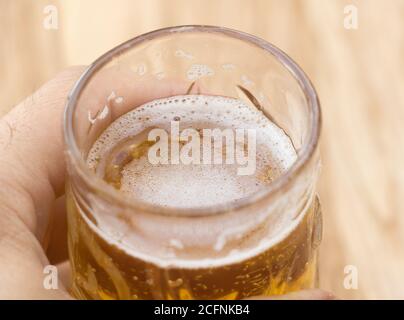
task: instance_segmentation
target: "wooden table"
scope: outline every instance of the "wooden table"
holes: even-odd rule
[[[65,66],[89,63],[108,49],[136,35],[165,26],[185,24],[205,24],[226,26],[252,33],[273,43],[288,53],[299,63],[312,79],[321,99],[324,117],[321,146],[323,166],[319,187],[324,215],[324,236],[321,251],[321,287],[332,291],[341,298],[404,298],[404,201],[400,203],[400,197],[404,197],[404,137],[403,133],[404,113],[404,0],[339,1],[335,0],[282,1],[208,0],[149,1],[112,0],[23,1],[3,0],[0,4],[0,91],[0,116]],[[43,27],[44,11],[47,4],[54,4],[58,11],[58,30],[48,30]],[[353,3],[358,11],[358,29],[344,28],[344,7]],[[353,265],[358,272],[358,289],[344,288],[344,267]]]

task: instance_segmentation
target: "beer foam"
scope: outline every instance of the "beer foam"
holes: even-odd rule
[[[127,164],[122,172],[122,177],[120,191],[138,200],[159,206],[179,208],[197,208],[236,202],[263,189],[291,166],[297,158],[296,152],[289,138],[284,131],[272,122],[259,110],[237,99],[219,96],[193,95],[184,95],[155,100],[138,107],[116,119],[98,138],[88,153],[87,162],[88,166],[96,170],[100,159],[106,158],[113,148],[120,142],[129,137],[135,137],[146,130],[157,127],[170,131],[170,121],[179,121],[181,129],[187,128],[256,129],[256,170],[254,174],[245,176],[237,175],[238,164],[193,165],[152,165],[145,155]],[[231,252],[219,258],[199,260],[183,259],[178,246],[171,245],[181,243],[181,247],[193,237],[197,243],[207,244],[219,250],[226,245],[226,238],[222,236],[220,246],[214,236],[210,236],[209,228],[201,227],[197,230],[189,230],[178,227],[168,230],[166,225],[153,226],[155,232],[167,241],[167,247],[176,247],[176,252],[162,252],[156,247],[145,244],[129,231],[125,235],[125,228],[111,217],[99,215],[95,212],[94,217],[97,221],[98,228],[103,232],[102,236],[132,255],[162,266],[198,267],[228,264],[235,259],[239,259],[243,254],[232,255]],[[256,246],[248,255],[258,250],[262,251],[285,236],[286,229],[290,231],[291,224],[274,238],[268,239]],[[117,227],[123,229],[118,240],[114,235],[114,231]],[[240,232],[249,232],[241,228]],[[245,222],[245,228],[250,228]],[[99,232],[94,225],[94,231]],[[152,257],[148,252],[154,252]],[[219,227],[228,228],[224,225]]]
[[[125,114],[116,120],[105,130],[92,147],[87,160],[90,167],[95,168],[98,162],[94,160],[105,158],[109,151],[118,143],[129,136],[134,136],[150,128],[156,127],[165,128],[168,132],[170,120],[178,120],[182,127],[236,129],[256,129],[257,144],[255,174],[242,176],[237,174],[238,164],[228,165],[155,165],[150,163],[146,156],[137,161],[133,161],[123,169],[121,191],[151,204],[169,207],[184,207],[189,208],[215,205],[236,201],[258,191],[290,167],[296,158],[296,153],[289,139],[281,129],[274,124],[258,110],[250,107],[239,100],[224,97],[212,96],[189,95],[171,97],[150,102]]]

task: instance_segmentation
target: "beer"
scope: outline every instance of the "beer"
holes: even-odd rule
[[[248,207],[241,213],[234,208],[238,203],[242,207],[245,199],[261,192],[292,166],[298,155],[287,134],[259,110],[237,99],[219,96],[185,95],[154,100],[130,111],[112,122],[99,136],[87,154],[87,166],[97,175],[122,194],[128,202],[132,200],[154,208],[168,208],[170,213],[159,215],[152,212],[137,212],[127,209],[112,213],[101,203],[83,204],[73,187],[68,189],[69,249],[73,272],[73,293],[77,298],[96,299],[238,299],[260,295],[277,295],[314,286],[316,281],[316,251],[321,235],[321,218],[317,201],[309,196],[295,212],[266,215],[265,210],[257,213]],[[226,163],[227,149],[225,143],[218,147],[223,156],[223,163],[184,164],[180,161],[154,164],[150,161],[149,152],[157,142],[148,140],[149,133],[156,127],[171,132],[173,121],[181,129],[194,128],[202,139],[206,128],[235,131],[240,128],[254,129],[256,133],[255,172],[248,175],[237,175],[240,163]],[[196,209],[215,207],[231,208],[225,213],[192,216]],[[241,142],[244,152],[248,149],[246,139]],[[168,150],[172,161],[171,143]],[[186,144],[179,139],[180,145]],[[211,144],[213,154],[215,146]]]

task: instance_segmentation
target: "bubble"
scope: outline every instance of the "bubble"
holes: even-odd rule
[[[143,156],[126,164],[123,169],[120,190],[128,196],[147,203],[164,207],[187,208],[202,207],[232,203],[255,193],[261,190],[292,166],[298,156],[288,136],[259,110],[239,100],[227,97],[198,95],[182,95],[152,101],[132,110],[118,118],[102,133],[93,145],[88,154],[87,163],[90,168],[101,170],[100,160],[107,159],[113,148],[127,140],[139,136],[146,130],[156,127],[170,130],[170,124],[172,120],[179,122],[180,128],[216,128],[236,130],[241,129],[255,129],[257,138],[256,172],[248,176],[237,175],[238,164],[198,165],[153,165]],[[94,211],[94,216],[106,237],[135,256],[144,255],[142,259],[153,261],[161,265],[179,265],[191,268],[193,261],[181,260],[181,256],[187,249],[189,238],[196,235],[200,230],[168,230],[166,225],[156,226],[155,234],[168,234],[164,241],[154,245],[142,244],[133,234],[119,235],[122,243],[118,242],[112,229],[120,227],[110,222],[112,218],[99,215]],[[211,248],[219,256],[226,248],[228,239],[225,235],[218,243],[216,239],[203,238],[197,241],[212,242]],[[209,265],[217,263],[215,259],[207,261],[197,261],[197,265]],[[231,251],[225,261],[235,260],[238,254]],[[255,249],[257,250],[268,245],[267,241]],[[164,248],[164,252],[156,252],[157,248]]]
[[[181,286],[183,284],[183,280],[180,278],[179,278],[175,280],[168,280],[168,282],[169,286],[173,288]]]

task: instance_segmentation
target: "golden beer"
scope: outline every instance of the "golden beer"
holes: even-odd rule
[[[67,103],[64,126],[68,174],[67,194],[69,255],[72,267],[72,294],[79,299],[239,299],[262,295],[277,295],[317,286],[317,248],[321,240],[321,214],[315,191],[319,162],[318,143],[321,122],[319,101],[312,85],[302,70],[285,53],[266,41],[245,33],[221,27],[205,26],[178,26],[154,31],[132,39],[108,51],[90,66],[73,88]]]
[[[234,205],[263,190],[286,172],[298,157],[289,137],[260,111],[236,99],[217,96],[185,95],[156,100],[132,110],[116,119],[101,133],[88,152],[87,164],[92,171],[127,198],[140,200],[148,205],[172,210],[166,215],[121,209],[112,214],[100,200],[93,205],[86,204],[79,188],[70,185],[68,194],[69,249],[73,273],[73,293],[77,298],[90,299],[239,299],[261,295],[276,295],[316,286],[317,250],[321,237],[321,216],[318,203],[311,193],[298,193],[302,200],[290,208],[283,203],[273,207],[247,207],[241,211],[229,209],[224,213],[205,215],[193,214],[195,208],[208,208],[213,206]],[[151,165],[148,152],[156,142],[148,140],[148,133],[155,128],[172,130],[169,124],[174,121],[183,129],[190,128],[196,129],[202,139],[206,128],[235,129],[243,127],[256,129],[256,170],[251,175],[237,175],[239,163],[227,163],[227,139],[219,147],[224,163],[198,164],[168,163]],[[247,142],[243,140],[242,150],[247,151]],[[213,155],[215,148],[212,138],[210,148]],[[179,139],[181,146],[187,143]]]
[[[315,225],[322,222],[314,219],[321,219],[317,201],[312,207],[296,230],[280,243],[264,252],[250,259],[233,264],[210,268],[191,269],[177,268],[163,268],[148,262],[132,257],[117,247],[110,244],[93,232],[79,214],[70,199],[70,207],[69,226],[72,230],[69,239],[74,281],[72,291],[74,296],[81,299],[237,299],[254,296],[282,294],[302,289],[313,288],[316,283],[317,258],[315,249],[318,245],[319,241]]]

